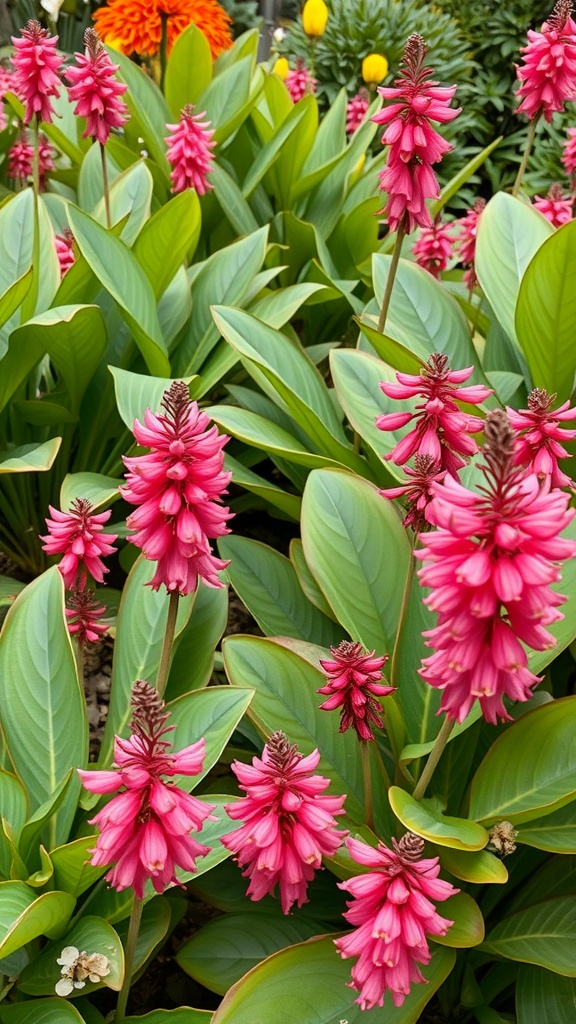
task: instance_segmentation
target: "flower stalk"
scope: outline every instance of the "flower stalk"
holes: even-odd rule
[[[533,147],[534,143],[537,124],[539,120],[540,114],[537,114],[530,122],[526,144],[521,162],[512,191],[512,196],[517,197],[519,192]]]
[[[451,718],[445,717],[444,721],[422,773],[417,783],[412,795],[415,800],[419,801],[424,797],[426,790],[449,739],[456,720]]]
[[[161,697],[164,692],[168,677],[171,656],[175,633],[180,595],[179,591],[172,591],[169,598],[168,611],[166,626],[156,684],[156,689]]]
[[[390,268],[380,312],[378,324],[378,329],[379,333],[384,333],[385,326],[391,299],[394,282],[401,253],[402,243],[406,232],[405,219],[404,217],[398,227]]]
[[[123,982],[118,998],[115,1020],[115,1024],[124,1024],[127,1004],[130,991],[136,946],[139,933],[144,901],[135,897],[131,914],[125,952],[125,970]]]

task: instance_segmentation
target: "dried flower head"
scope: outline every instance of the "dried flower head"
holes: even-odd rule
[[[516,849],[516,845],[515,840],[519,833],[509,821],[501,821],[490,830],[490,840],[487,849],[494,853],[502,859],[514,853]]]
[[[105,977],[110,974],[109,961],[105,955],[97,953],[87,954],[86,950],[81,952],[74,946],[66,946],[62,951],[60,957],[56,959],[56,963],[62,966],[61,972],[62,978],[56,983],[55,988],[57,995],[65,997],[71,994],[74,989],[84,988],[87,980],[97,984]]]

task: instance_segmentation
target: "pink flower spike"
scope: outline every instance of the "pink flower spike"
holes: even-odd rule
[[[527,467],[542,480],[549,479],[551,488],[573,487],[573,480],[559,468],[558,459],[569,457],[569,453],[562,445],[576,438],[576,429],[566,429],[561,425],[572,420],[576,420],[576,408],[571,408],[568,400],[555,411],[550,410],[557,395],[549,396],[545,390],[536,388],[528,395],[528,409],[517,411],[507,407],[506,411],[511,425],[518,433],[515,457],[515,463]]]
[[[569,177],[573,179],[576,172],[576,128],[568,128],[567,131],[568,138],[563,148],[562,163]]]
[[[446,269],[453,253],[454,240],[451,233],[453,228],[452,224],[443,224],[437,219],[430,228],[421,228],[419,236],[412,249],[417,264],[430,273],[434,278],[439,279],[442,271]]]
[[[65,228],[62,235],[58,234],[54,235],[54,243],[60,266],[61,278],[63,277],[75,262],[75,255],[73,245],[74,240],[70,228]]]
[[[361,88],[357,94],[351,98],[347,105],[346,112],[346,134],[353,134],[363,122],[369,107],[369,96],[366,88]]]
[[[215,131],[210,128],[211,121],[201,119],[206,116],[204,112],[195,115],[193,105],[186,105],[181,112],[180,123],[166,125],[172,134],[164,139],[168,145],[166,156],[173,168],[170,176],[173,183],[171,192],[177,193],[193,187],[199,195],[203,195],[213,187],[206,176],[213,171],[213,155],[211,151],[216,144],[212,137]]]
[[[110,517],[111,510],[92,515],[92,504],[84,498],[78,498],[73,501],[68,512],[62,512],[49,506],[52,519],[46,519],[49,533],[39,539],[44,540],[43,550],[49,555],[64,554],[59,566],[66,588],[84,590],[89,573],[100,584],[108,570],[100,559],[116,551],[112,545],[118,535],[104,534],[104,525]]]
[[[473,208],[467,211],[466,215],[457,222],[460,232],[455,245],[459,251],[460,259],[466,270],[463,277],[464,284],[471,291],[477,284],[475,269],[475,254],[478,226],[480,218],[487,204],[484,199],[480,198],[475,201]]]
[[[551,123],[554,113],[563,111],[565,102],[576,99],[576,24],[572,18],[572,0],[557,0],[553,14],[543,24],[540,32],[528,30],[528,45],[520,50],[524,55],[524,63],[515,70],[521,85],[515,94],[523,99],[516,113],[525,113],[530,120],[543,114],[547,122]]]
[[[223,845],[234,854],[250,883],[247,893],[254,902],[273,892],[278,884],[283,913],[288,914],[293,903],[302,906],[307,900],[307,886],[321,866],[323,855],[333,856],[347,833],[336,828],[335,815],[343,814],[344,796],[321,796],[331,780],[312,773],[321,758],[317,749],[305,758],[297,752],[297,746],[291,746],[282,732],[275,732],[265,746],[261,759],[254,756],[251,766],[235,761],[231,766],[247,796],[224,808],[230,817],[243,823],[237,830],[222,838]]]
[[[89,26],[84,33],[85,54],[75,53],[76,64],[66,68],[65,77],[72,84],[68,91],[70,102],[76,102],[74,114],[86,118],[86,127],[82,137],[91,137],[102,145],[106,144],[112,128],[122,127],[127,121],[129,117],[127,106],[120,98],[127,89],[127,85],[118,81],[115,74],[120,67],[112,63],[95,30]]]
[[[28,125],[36,115],[39,120],[51,123],[54,111],[50,100],[59,96],[61,81],[59,75],[61,60],[56,51],[58,36],[52,36],[35,20],[29,20],[25,28],[21,30],[21,38],[11,37],[16,51],[12,59],[15,70],[14,83],[18,96],[26,105],[24,121]]]
[[[382,669],[388,659],[388,655],[376,657],[374,651],[366,653],[360,643],[342,640],[338,647],[329,647],[333,656],[332,660],[320,660],[320,664],[327,677],[327,683],[317,691],[320,695],[328,695],[328,699],[319,707],[324,710],[333,710],[340,707],[341,719],[340,732],[344,732],[353,725],[359,740],[366,741],[374,739],[372,727],[384,728],[384,720],[381,707],[377,698],[390,695],[396,688],[381,684]]]
[[[126,501],[139,507],[127,519],[128,528],[137,531],[128,539],[141,549],[147,558],[158,563],[150,585],[156,590],[163,585],[184,595],[195,591],[200,577],[211,587],[221,587],[218,573],[229,563],[214,557],[209,541],[229,532],[226,524],[231,515],[229,509],[220,503],[232,474],[223,471],[223,448],[228,440],[189,397],[188,385],[176,380],[164,394],[163,405],[167,414],[154,415],[148,408],[142,425],[136,419],[133,429],[136,442],[150,449],[148,454],[124,459],[128,472],[121,493]]]
[[[427,510],[434,496],[433,483],[442,481],[447,473],[441,470],[438,463],[429,455],[416,454],[414,458],[414,469],[405,466],[405,474],[409,479],[406,484],[392,488],[381,489],[379,494],[390,499],[404,497],[407,508],[407,513],[403,520],[403,527],[411,527],[416,532],[423,532],[431,528],[427,515]]]
[[[535,196],[533,202],[534,206],[556,229],[568,223],[572,220],[572,214],[573,198],[569,195],[564,195],[562,187],[559,183],[554,183],[550,188],[547,197]]]
[[[26,184],[33,179],[33,170],[34,146],[29,142],[27,130],[22,128],[16,143],[10,148],[8,155],[9,162],[8,171],[8,177]],[[43,133],[39,133],[38,141],[39,171],[39,188],[42,193],[46,188],[46,176],[55,169],[52,147]]]
[[[316,92],[317,81],[306,67],[302,58],[298,58],[294,69],[289,72],[285,80],[285,85],[294,104],[297,103],[306,96]]]
[[[388,201],[380,213],[386,215],[391,232],[402,226],[409,234],[418,226],[431,229],[432,223],[425,199],[439,197],[439,186],[431,165],[439,162],[452,148],[432,126],[432,122],[445,123],[452,121],[461,111],[449,106],[457,87],[440,87],[437,82],[428,80],[433,73],[432,69],[424,66],[427,49],[421,36],[413,33],[406,42],[399,76],[392,87],[379,87],[378,92],[384,99],[394,101],[372,117],[373,122],[387,126],[381,142],[389,147],[387,163],[380,175],[379,188],[388,193]]]
[[[360,992],[356,1002],[364,1010],[383,1005],[385,993],[390,991],[395,1007],[401,1007],[413,983],[427,983],[417,966],[429,964],[431,956],[427,936],[446,935],[453,922],[442,917],[437,912],[434,903],[444,901],[458,892],[450,883],[439,879],[439,858],[423,859],[424,840],[412,833],[407,833],[398,841],[392,839],[393,851],[381,842],[376,849],[350,837],[345,843],[353,860],[360,865],[375,869],[337,884],[353,896],[344,916],[356,930],[334,941],[337,951],[344,958],[359,957],[352,969],[351,987]]]
[[[107,794],[121,790],[91,821],[101,830],[90,861],[94,865],[113,865],[105,878],[119,891],[132,887],[137,898],[142,900],[146,883],[150,879],[155,890],[162,893],[168,885],[179,884],[175,872],[177,867],[187,871],[196,871],[196,858],[207,855],[210,848],[202,844],[190,834],[192,830],[199,832],[206,820],[217,820],[211,813],[215,807],[204,803],[163,778],[175,776],[178,753],[172,753],[169,742],[162,738],[173,728],[166,725],[169,714],[156,690],[146,682],[139,680],[133,686],[131,702],[133,713],[130,740],[122,741],[115,737],[115,771],[78,771],[83,784],[89,792]],[[197,745],[204,753],[204,739]],[[119,764],[119,752],[124,754]]]
[[[106,612],[105,606],[96,605],[94,591],[85,589],[83,590],[73,590],[68,597],[68,606],[65,611],[69,634],[75,636],[81,648],[88,643],[97,641],[107,632],[108,626],[98,621]]]

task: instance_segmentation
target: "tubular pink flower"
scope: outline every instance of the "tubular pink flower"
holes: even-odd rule
[[[54,113],[50,98],[59,96],[61,81],[59,75],[61,60],[56,51],[58,36],[52,36],[35,20],[29,20],[25,28],[21,30],[21,38],[11,37],[16,51],[12,59],[15,70],[14,83],[18,96],[26,105],[24,120],[26,124],[30,123],[36,114],[39,120],[50,123]]]
[[[63,277],[75,262],[75,256],[73,246],[73,236],[70,229],[66,228],[62,235],[56,234],[54,237],[54,243],[60,266],[61,278]]]
[[[194,188],[199,195],[203,195],[213,187],[206,176],[213,171],[213,155],[211,151],[216,144],[212,137],[215,131],[210,128],[211,121],[201,119],[206,116],[204,112],[194,115],[194,106],[188,105],[182,109],[179,124],[166,124],[172,134],[164,139],[168,145],[166,156],[173,168],[170,176],[173,183],[171,191],[176,194],[188,188]]]
[[[569,177],[573,178],[576,173],[576,128],[568,128],[567,131],[568,138],[563,147],[562,163]]]
[[[363,122],[369,107],[369,96],[366,88],[361,88],[357,94],[351,98],[347,105],[346,112],[346,134],[353,134]]]
[[[94,591],[87,589],[83,590],[73,590],[68,597],[68,606],[65,610],[69,634],[75,636],[81,647],[90,642],[96,642],[101,636],[107,632],[108,626],[98,620],[106,611],[105,606],[98,606],[94,600],[95,596]]]
[[[403,466],[414,454],[427,455],[443,469],[455,476],[466,463],[459,455],[471,456],[479,450],[476,443],[469,435],[483,430],[483,422],[480,418],[462,413],[455,400],[477,405],[493,394],[491,390],[482,385],[457,387],[472,375],[474,367],[456,371],[449,370],[447,355],[432,354],[418,376],[397,372],[397,383],[382,382],[379,387],[389,397],[395,399],[408,399],[420,396],[425,400],[416,406],[415,412],[385,414],[377,418],[376,425],[383,430],[395,430],[415,419],[416,425],[384,459]]]
[[[294,104],[298,102],[305,96],[316,92],[317,81],[306,67],[302,58],[298,58],[295,69],[289,71],[285,81],[285,85]]]
[[[85,789],[93,793],[108,794],[122,790],[90,821],[101,830],[90,861],[94,866],[114,864],[105,877],[118,892],[131,886],[137,898],[143,899],[145,883],[150,879],[156,892],[163,892],[168,885],[179,884],[175,874],[177,866],[186,871],[196,871],[196,858],[205,855],[211,850],[191,836],[190,831],[200,832],[206,820],[218,820],[210,813],[215,809],[163,779],[180,774],[191,776],[200,772],[205,752],[204,738],[176,754],[171,751],[169,742],[161,738],[174,727],[165,725],[169,716],[156,690],[146,682],[139,680],[133,686],[131,703],[133,710],[130,740],[115,739],[115,769],[106,771],[78,771]]]
[[[564,195],[560,183],[554,183],[550,188],[547,196],[543,197],[536,195],[533,201],[534,206],[555,228],[559,228],[572,220],[572,208],[573,200],[570,195]]]
[[[573,483],[572,479],[560,470],[558,459],[569,457],[569,452],[563,447],[563,443],[576,439],[576,429],[564,429],[562,424],[576,419],[576,408],[570,408],[570,402],[566,401],[555,412],[550,409],[556,398],[555,394],[549,396],[545,390],[537,388],[532,391],[528,398],[528,409],[516,411],[507,406],[506,410],[511,425],[518,433],[515,455],[515,463],[527,467],[542,480],[549,479],[551,488],[571,487]]]
[[[360,992],[356,1002],[364,1010],[383,1005],[385,993],[389,991],[395,1006],[400,1007],[409,993],[412,983],[427,983],[417,965],[427,965],[431,958],[427,940],[430,935],[446,935],[453,922],[438,915],[433,901],[443,901],[459,892],[450,883],[439,879],[439,858],[422,859],[425,841],[412,833],[406,833],[399,842],[392,838],[393,851],[380,841],[377,850],[358,840],[347,838],[346,845],[353,860],[362,866],[375,869],[337,884],[354,897],[344,916],[356,929],[335,941],[336,950],[343,958],[358,957],[357,963],[353,966],[350,987]]]
[[[219,436],[217,428],[189,397],[188,385],[177,381],[165,392],[163,403],[167,415],[154,415],[148,408],[142,425],[136,419],[133,429],[136,441],[151,450],[148,454],[124,459],[128,472],[121,492],[125,500],[138,507],[127,519],[128,528],[137,531],[128,539],[141,549],[147,558],[158,563],[150,585],[156,590],[164,584],[168,590],[186,594],[195,591],[199,576],[211,587],[221,587],[217,573],[229,563],[213,556],[209,541],[229,532],[226,524],[232,513],[220,502],[232,474],[223,471],[223,448],[229,438],[225,435]]]
[[[321,758],[317,749],[304,758],[297,750],[297,746],[290,746],[283,732],[275,732],[265,746],[261,759],[254,756],[251,766],[235,761],[231,766],[247,796],[224,808],[230,817],[243,823],[237,830],[222,838],[223,845],[234,854],[250,883],[247,893],[254,902],[273,892],[278,884],[283,913],[288,914],[294,901],[301,907],[307,900],[307,887],[317,869],[322,868],[322,855],[333,856],[347,833],[336,828],[335,815],[343,814],[344,796],[321,795],[331,781],[313,773]]]
[[[327,683],[316,692],[329,697],[319,708],[329,711],[340,707],[341,713],[340,733],[353,726],[360,741],[366,741],[374,739],[372,727],[384,728],[384,720],[382,710],[377,698],[390,695],[396,688],[381,683],[383,667],[388,659],[388,655],[376,657],[374,651],[367,653],[363,650],[362,644],[344,640],[336,647],[329,647],[334,659],[320,660],[320,664],[327,677]]]
[[[446,269],[453,254],[454,239],[451,233],[453,228],[452,224],[442,224],[438,219],[428,228],[421,228],[419,237],[412,249],[418,265],[429,272],[434,278],[439,279],[442,271]]]
[[[95,581],[102,583],[105,575],[109,570],[100,559],[116,551],[112,545],[118,535],[103,534],[104,525],[111,516],[111,510],[92,515],[92,505],[87,499],[79,498],[73,501],[68,512],[63,512],[48,506],[52,519],[46,519],[49,534],[40,538],[44,543],[42,549],[49,555],[62,553],[63,557],[58,567],[63,577],[66,588],[84,590],[89,573]]]
[[[84,34],[85,54],[75,53],[76,64],[67,68],[65,76],[71,86],[68,90],[69,100],[76,103],[74,114],[86,118],[86,127],[82,137],[91,137],[103,145],[107,142],[112,128],[122,127],[129,118],[127,106],[120,98],[127,89],[127,85],[117,80],[115,74],[120,67],[112,63],[94,28],[87,28]]]
[[[478,226],[480,218],[486,205],[485,199],[480,198],[475,201],[473,208],[467,211],[466,215],[457,222],[460,232],[456,244],[462,264],[467,268],[463,277],[464,284],[470,291],[477,285],[477,279],[475,271],[475,254]]]
[[[523,99],[516,113],[524,113],[531,119],[543,114],[547,122],[551,122],[554,113],[563,111],[565,102],[576,99],[576,24],[571,16],[572,10],[571,0],[558,0],[551,17],[543,23],[540,33],[528,29],[528,45],[520,50],[524,55],[524,63],[515,70],[521,85],[515,94]]]
[[[387,126],[381,142],[390,147],[386,166],[380,174],[380,188],[388,193],[388,202],[380,213],[385,214],[391,231],[397,230],[401,224],[409,234],[418,225],[424,228],[432,228],[432,221],[426,203],[426,198],[438,198],[439,188],[432,166],[453,148],[432,126],[432,122],[445,123],[452,121],[461,111],[449,106],[457,87],[440,87],[437,82],[427,81],[434,72],[423,64],[427,49],[422,38],[414,33],[406,42],[400,74],[393,87],[379,87],[378,92],[384,99],[394,101],[372,117],[373,122]]]
[[[33,165],[34,147],[29,143],[27,130],[23,129],[20,133],[18,140],[10,149],[8,155],[9,162],[8,175],[11,179],[26,183],[32,179],[33,173]],[[53,151],[44,133],[39,133],[39,187],[41,192],[45,191],[47,175],[55,169],[53,157]]]
[[[549,587],[561,579],[559,561],[576,556],[576,543],[558,536],[573,518],[574,510],[568,510],[569,496],[515,463],[516,439],[505,413],[497,409],[486,416],[485,465],[481,467],[487,482],[477,494],[448,476],[432,486],[435,496],[428,509],[428,518],[438,529],[422,536],[423,547],[415,553],[425,563],[418,573],[421,585],[432,589],[423,602],[438,615],[438,625],[424,634],[435,653],[424,660],[419,674],[431,685],[443,691],[441,710],[461,723],[478,698],[484,718],[493,723],[510,718],[503,703],[503,696],[519,701],[528,700],[539,679],[529,671],[527,655],[520,641],[537,650],[552,649],[557,642],[546,626],[564,617],[557,609],[566,599]]]
[[[444,479],[446,472],[441,470],[439,464],[429,455],[424,455],[417,453],[414,457],[414,469],[406,466],[405,473],[409,480],[405,485],[380,490],[381,495],[390,499],[405,497],[407,512],[402,524],[407,528],[411,527],[416,532],[421,532],[430,529],[431,525],[428,521],[427,510],[434,496],[432,485],[435,481],[439,482]]]

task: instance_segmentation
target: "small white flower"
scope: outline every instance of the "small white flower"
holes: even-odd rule
[[[281,27],[277,27],[274,31],[272,35],[273,40],[278,43],[282,42],[286,37],[286,33],[285,29]]]
[[[65,0],[40,0],[41,7],[47,12],[55,24],[58,20],[59,12]]]

